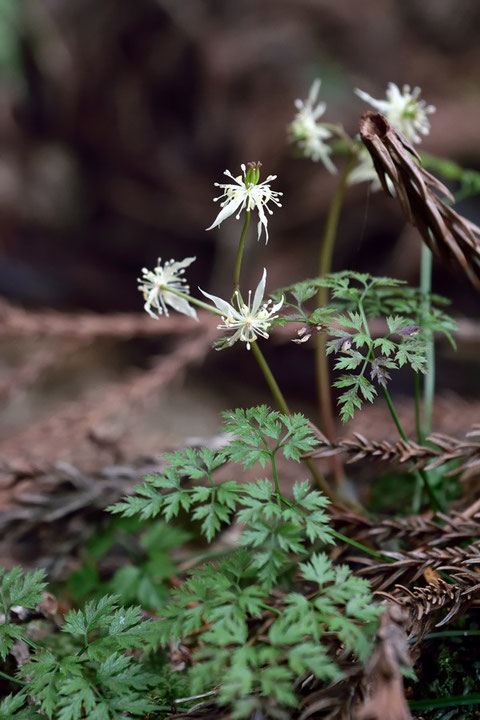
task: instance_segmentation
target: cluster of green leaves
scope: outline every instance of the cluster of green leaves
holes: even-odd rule
[[[139,607],[120,607],[117,596],[108,595],[89,603],[81,610],[69,611],[61,631],[69,636],[69,643],[57,643],[56,650],[39,646],[29,662],[19,668],[18,675],[24,682],[21,692],[14,696],[8,696],[0,704],[0,719],[13,717],[23,720],[32,717],[46,717],[58,720],[78,720],[85,717],[95,720],[116,720],[124,716],[126,709],[130,716],[143,716],[159,707],[148,698],[157,682],[156,675],[148,671],[140,661],[140,657],[125,653],[134,649],[150,647],[155,637],[155,623],[143,620]],[[23,580],[38,596],[45,585],[32,573],[27,573]],[[17,576],[21,577],[21,571],[16,569]]]
[[[208,624],[202,635],[202,647],[196,654],[197,663],[192,667],[189,676],[192,693],[201,693],[212,688],[212,678],[222,678],[218,700],[233,707],[232,718],[251,718],[257,709],[268,716],[268,706],[291,706],[298,704],[293,687],[297,678],[308,672],[326,683],[342,678],[342,672],[335,662],[327,636],[333,633],[341,645],[363,661],[369,656],[380,609],[373,604],[367,582],[352,575],[348,567],[342,565],[335,569],[325,553],[312,553],[309,562],[299,563],[297,582],[308,588],[308,594],[297,591],[286,593],[274,607],[268,608],[268,588],[256,579],[246,550],[242,549],[227,559],[196,572],[172,598],[172,602],[165,610],[164,637],[183,638],[198,627],[200,622]],[[261,615],[266,610],[266,619]]]
[[[232,707],[232,718],[247,718],[259,707],[268,718],[271,707],[295,705],[294,681],[307,671],[326,682],[343,675],[335,662],[331,641],[321,642],[328,636],[363,660],[369,652],[379,610],[373,602],[367,582],[354,576],[346,566],[334,567],[321,547],[334,541],[325,510],[328,501],[319,491],[311,490],[307,481],[294,484],[292,501],[284,498],[280,491],[276,461],[277,453],[298,463],[302,454],[314,447],[318,441],[302,415],[287,416],[260,406],[246,410],[238,409],[224,414],[227,442],[220,451],[191,449],[167,455],[168,465],[162,477],[148,477],[145,484],[137,488],[135,494],[112,508],[113,512],[129,517],[136,514],[148,518],[160,515],[169,520],[183,512],[199,523],[201,531],[210,542],[223,524],[236,520],[242,524],[239,540],[240,548],[211,564],[192,570],[188,578],[161,609],[160,639],[165,644],[172,638],[188,644],[190,636],[202,638],[194,654],[195,662],[187,674],[191,695],[218,688],[219,701]],[[223,480],[216,482],[215,471],[222,465],[236,474],[239,462],[245,470],[257,465],[270,468],[271,477],[242,483],[222,471]],[[272,586],[277,592],[272,600]]]
[[[404,287],[402,281],[384,277],[374,277],[366,273],[342,272],[295,284],[280,291],[287,294],[287,304],[296,311],[289,319],[324,328],[331,338],[326,344],[327,354],[334,353],[340,355],[334,364],[335,370],[344,371],[333,384],[342,391],[338,399],[341,417],[344,422],[352,417],[356,409],[360,408],[365,400],[372,402],[377,394],[376,384],[385,387],[390,377],[389,370],[395,370],[407,365],[416,373],[425,373],[426,333],[442,331],[454,346],[451,333],[455,330],[455,323],[442,309],[446,301],[439,296],[431,295],[427,304],[417,289]],[[320,286],[330,289],[332,301],[327,307],[315,309],[312,313],[307,313],[303,304],[316,295]],[[367,320],[384,316],[388,333],[379,337],[373,337]]]
[[[42,592],[46,585],[43,581],[44,572],[40,570],[24,575],[21,569],[17,567],[7,572],[0,567],[0,611],[3,617],[0,623],[0,656],[4,661],[16,640],[28,641],[20,625],[12,621],[13,609],[17,606],[27,609],[32,609],[42,600]]]
[[[246,525],[240,536],[240,543],[251,548],[251,561],[260,580],[271,585],[292,565],[286,561],[290,552],[299,555],[307,553],[307,546],[316,541],[332,542],[331,533],[324,509],[329,501],[322,493],[309,489],[308,481],[297,483],[293,490],[293,501],[287,501],[279,491],[276,456],[280,452],[288,459],[298,462],[302,454],[312,449],[317,443],[316,437],[304,417],[299,414],[289,416],[273,411],[265,405],[245,410],[241,409],[224,413],[226,432],[232,437],[220,451],[205,448],[198,450],[193,448],[165,455],[168,464],[162,476],[147,476],[145,483],[135,489],[135,494],[109,509],[128,517],[139,514],[142,518],[151,518],[161,514],[168,522],[182,512],[189,513],[191,520],[200,524],[200,531],[210,543],[224,524],[230,523],[234,517]],[[273,479],[261,479],[247,483],[231,478],[215,483],[213,476],[214,471],[221,466],[230,465],[236,474],[238,470],[238,462],[246,469],[258,464],[264,469],[268,462],[271,467]],[[191,481],[203,480],[204,484],[191,485]]]
[[[156,543],[170,573],[174,571],[162,533],[181,512],[196,524],[210,543],[224,525],[239,523],[239,548],[215,553],[216,562],[195,566],[179,588],[166,590],[157,598],[160,621],[143,620],[139,607],[120,607],[117,595],[107,595],[87,602],[82,609],[68,612],[61,632],[37,644],[29,662],[18,669],[17,680],[25,683],[18,694],[6,696],[0,705],[0,720],[9,716],[21,720],[45,716],[53,720],[116,720],[122,717],[162,717],[169,712],[173,700],[180,709],[189,702],[180,698],[213,691],[221,704],[229,705],[233,718],[248,718],[258,708],[264,717],[286,717],[297,701],[295,689],[298,678],[307,673],[326,683],[343,677],[336,661],[339,648],[364,662],[370,652],[380,609],[373,601],[367,581],[354,576],[347,566],[335,566],[323,550],[334,538],[325,509],[329,501],[319,491],[310,489],[308,481],[295,483],[291,500],[281,494],[277,465],[279,453],[288,461],[299,462],[303,454],[315,447],[317,440],[306,419],[300,414],[287,416],[263,406],[224,413],[226,445],[220,450],[191,449],[166,455],[167,466],[161,477],[149,477],[132,495],[111,509],[117,514],[149,520],[161,516],[147,530],[143,541],[153,554]],[[6,619],[14,604],[32,607],[39,602],[44,585],[41,573],[23,575],[17,569],[3,576],[2,599]],[[158,644],[169,647],[172,641],[181,641],[193,657],[193,663],[182,672],[171,673],[168,661],[155,665],[149,651]],[[1,626],[3,659],[17,638],[29,639],[8,621]],[[270,477],[244,482],[235,479],[253,466],[269,470]],[[184,543],[185,535],[177,532],[177,542]],[[110,546],[111,538],[103,541],[104,548]],[[222,465],[222,479],[217,479]]]

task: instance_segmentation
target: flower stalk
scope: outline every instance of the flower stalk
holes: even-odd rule
[[[284,413],[290,415],[290,410],[277,382],[263,354],[258,346],[257,342],[251,343],[251,350],[268,386],[273,397],[279,409]]]
[[[239,291],[240,285],[240,275],[244,249],[246,236],[248,231],[251,213],[248,209],[245,214],[245,219],[244,224],[240,238],[238,247],[236,260],[234,269],[232,302],[234,302],[236,295]]]
[[[427,344],[426,352],[427,370],[424,380],[423,405],[423,414],[422,433],[424,437],[428,437],[431,433],[435,386],[435,349],[433,332],[429,329],[425,329]],[[430,312],[430,297],[432,281],[432,264],[433,258],[432,251],[422,242],[421,251],[420,278],[421,302],[421,322],[426,315]]]
[[[257,341],[251,344],[251,350],[279,409],[286,414],[290,414],[290,410],[277,382],[263,354],[258,346]],[[324,478],[318,471],[314,463],[311,458],[304,458],[303,461],[308,468],[316,484],[329,499],[336,504],[340,504],[340,500],[328,485]]]
[[[411,473],[418,483],[423,483],[429,497],[432,508],[436,511],[442,511],[446,510],[435,492],[430,483],[427,474],[424,470],[415,470]],[[401,424],[395,409],[389,392],[385,384],[381,384],[381,389],[391,416],[400,435],[403,440],[408,443],[408,438]],[[363,305],[363,295],[359,302],[359,311],[362,318],[365,333],[370,337],[370,332]]]
[[[207,311],[211,312],[220,316],[222,316],[222,311],[211,305],[194,297],[182,292],[177,290],[169,289],[169,293],[178,297],[184,299],[190,303],[195,305]]]
[[[331,272],[332,259],[338,224],[348,178],[356,162],[356,154],[351,153],[340,177],[328,214],[321,244],[319,257],[318,276],[324,277]],[[322,422],[322,429],[330,440],[334,439],[335,431],[335,422],[332,401],[328,363],[326,352],[326,337],[323,333],[319,333],[316,338],[315,363],[316,368],[318,405]],[[324,307],[328,304],[329,292],[327,287],[319,287],[317,295],[317,307]]]

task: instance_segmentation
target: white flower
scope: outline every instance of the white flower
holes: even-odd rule
[[[140,284],[138,288],[143,294],[145,301],[144,309],[152,318],[157,318],[164,313],[168,316],[167,304],[177,311],[198,320],[195,309],[191,307],[187,300],[172,293],[169,289],[189,294],[189,287],[185,278],[181,277],[185,273],[185,268],[195,261],[196,257],[190,257],[178,262],[171,260],[166,262],[162,268],[160,257],[156,266],[152,272],[146,268],[142,269],[142,278],[137,279]]]
[[[229,170],[225,170],[224,174],[235,182],[226,184],[213,183],[224,191],[219,197],[214,198],[214,202],[224,199],[220,204],[221,210],[213,223],[207,230],[217,227],[228,217],[237,212],[236,219],[239,219],[242,210],[250,211],[257,209],[259,217],[257,228],[257,239],[260,239],[263,226],[266,236],[266,244],[268,240],[268,219],[265,210],[271,215],[273,211],[267,206],[270,201],[281,208],[281,204],[278,199],[283,193],[271,190],[269,183],[278,176],[270,174],[263,182],[258,183],[258,164],[251,163],[247,172],[245,164],[240,165],[244,176],[234,177]]]
[[[361,98],[386,116],[387,120],[411,142],[421,143],[421,135],[429,135],[430,127],[429,115],[435,112],[436,108],[431,105],[427,105],[424,100],[419,99],[421,90],[418,86],[411,89],[409,85],[404,85],[401,91],[395,83],[389,83],[386,93],[386,100],[378,100],[361,90],[355,88],[355,93]]]
[[[238,292],[235,293],[239,301],[239,309],[220,298],[200,290],[204,295],[210,299],[223,314],[222,318],[223,324],[217,325],[218,329],[235,331],[233,335],[227,338],[223,338],[224,342],[216,349],[220,350],[231,346],[239,340],[245,342],[249,351],[251,343],[256,341],[258,336],[269,338],[268,332],[273,320],[277,317],[276,313],[283,306],[284,298],[275,304],[270,300],[262,304],[266,282],[266,270],[264,269],[262,277],[255,291],[252,304],[251,299],[251,291],[249,291],[247,304],[243,303]]]
[[[306,101],[296,99],[294,104],[298,111],[289,127],[294,139],[302,150],[304,155],[315,161],[321,161],[329,172],[336,173],[336,168],[330,158],[331,148],[324,142],[332,137],[333,133],[322,124],[316,121],[325,113],[326,106],[324,102],[317,103],[321,82],[318,78],[313,83]]]

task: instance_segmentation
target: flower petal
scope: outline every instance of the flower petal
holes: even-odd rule
[[[316,78],[312,84],[309,94],[307,102],[310,106],[313,106],[318,98],[321,86],[321,79]]]
[[[185,298],[181,298],[169,292],[165,291],[163,295],[164,302],[171,306],[175,310],[192,318],[198,321],[197,314],[195,310],[188,302]]]
[[[265,290],[266,282],[266,269],[264,268],[263,272],[262,277],[256,289],[254,296],[253,303],[251,311],[252,315],[256,315],[261,304],[263,299]]]
[[[271,307],[270,314],[270,315],[273,320],[273,315],[283,306],[285,299],[283,295],[279,302],[275,304]]]
[[[235,213],[235,212],[242,203],[244,199],[243,195],[241,194],[237,197],[233,197],[226,203],[217,216],[211,226],[205,229],[210,230],[214,228],[219,226],[226,218]]]
[[[227,302],[220,298],[216,296],[210,294],[206,292],[199,288],[200,292],[211,300],[220,311],[226,316],[232,315],[236,317],[238,316],[238,313],[234,307]]]
[[[196,259],[196,255],[195,257],[189,257],[184,259],[184,260],[176,262],[171,265],[171,270],[175,272],[175,273],[179,270],[183,268],[185,268],[192,264]]]
[[[265,237],[266,235],[265,244],[267,244],[269,238],[268,229],[268,220],[265,214],[262,204],[258,203],[257,208],[259,217],[259,221],[257,225],[257,240],[260,240],[262,232],[262,225],[265,229]]]

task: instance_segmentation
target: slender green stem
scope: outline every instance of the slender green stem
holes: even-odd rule
[[[385,562],[392,563],[396,561],[394,559],[366,546],[361,543],[346,536],[330,528],[330,532],[332,536],[351,546],[376,558]],[[294,503],[283,497],[283,502],[289,507],[295,507],[297,511],[308,517],[308,513]]]
[[[239,290],[240,284],[240,275],[246,236],[250,221],[250,211],[246,211],[244,224],[240,238],[238,247],[236,260],[234,269],[233,284],[233,301],[235,301],[236,294]]]
[[[265,358],[256,341],[251,343],[251,350],[257,362],[264,377],[277,405],[284,414],[291,414],[287,404],[287,403]]]
[[[404,441],[408,442],[408,437],[405,432],[401,424],[395,409],[392,402],[390,394],[386,387],[382,385],[381,388],[389,410],[393,420],[395,424],[400,435]]]
[[[331,270],[333,252],[344,195],[349,175],[355,164],[357,157],[356,153],[351,153],[340,177],[327,217],[320,248],[318,271],[320,277],[327,275]],[[326,335],[320,332],[316,337],[316,351],[315,363],[316,369],[318,405],[320,412],[322,429],[330,440],[334,439],[335,433],[335,420],[333,408],[329,374],[328,359],[326,352]],[[328,302],[328,288],[320,287],[317,294],[317,307],[324,307]]]
[[[175,295],[186,300],[190,303],[196,305],[201,308],[218,315],[221,316],[223,315],[222,311],[211,305],[195,298],[191,296],[180,291],[175,290],[169,287],[168,288],[168,293]]]
[[[272,472],[276,491],[279,504],[283,498],[280,488],[278,474],[276,464],[274,451],[273,453],[272,451],[271,456]]]
[[[422,423],[420,402],[421,392],[419,373],[414,372],[414,391],[415,413],[415,420],[417,439],[418,442],[421,446],[424,442],[422,427]],[[423,482],[419,482],[419,478],[415,482],[414,490],[412,494],[411,505],[411,511],[415,514],[419,512],[421,506]]]
[[[448,707],[453,707],[474,704],[480,704],[480,694],[468,694],[470,695],[452,696],[441,698],[425,699],[417,701],[409,701],[409,707],[416,710],[433,709]]]
[[[480,630],[445,630],[426,634],[423,638],[424,640],[429,639],[452,638],[457,638],[476,637],[480,636]],[[409,638],[409,643],[413,643],[417,641],[418,638],[416,636],[410,639]]]
[[[0,677],[10,682],[23,686],[27,684],[28,683],[19,680],[7,674],[2,671],[0,671]]]
[[[267,362],[256,341],[251,344],[251,350],[256,360],[279,409],[286,414],[290,414],[289,408],[285,399]],[[309,469],[316,484],[329,499],[334,503],[339,504],[339,500],[328,485],[323,477],[318,471],[314,463],[311,458],[305,458],[304,463]]]
[[[259,606],[266,610],[278,615],[282,615],[281,611],[274,607],[261,602],[259,602]]]
[[[394,562],[393,558],[386,556],[381,553],[358,542],[336,531],[330,530],[331,534],[336,538],[368,554],[377,559],[390,563]]]
[[[415,419],[417,439],[419,444],[423,444],[424,438],[422,428],[422,424],[420,402],[420,378],[418,372],[414,372],[414,388],[415,410]]]
[[[333,490],[327,483],[324,478],[315,465],[315,464],[311,458],[304,458],[303,461],[308,468],[317,486],[332,502],[338,506],[342,506],[342,500]]]
[[[433,509],[444,511],[444,507],[430,484],[429,480],[425,471],[421,470],[416,470],[411,473],[418,483],[423,483],[429,496],[431,504]],[[389,411],[400,435],[405,442],[408,442],[408,438],[401,424],[395,409],[388,389],[382,384],[381,389],[388,406]],[[370,332],[362,302],[363,294],[359,301],[359,309],[364,327],[365,333],[370,337]],[[372,348],[368,353],[372,354]]]
[[[339,219],[344,197],[345,190],[349,175],[356,163],[357,155],[351,153],[340,176],[339,181],[332,200],[325,225],[320,248],[318,271],[319,276],[323,277],[331,271],[333,251],[337,232]],[[325,305],[328,299],[328,288],[320,287],[318,295],[319,306]]]
[[[435,511],[444,511],[445,507],[438,497],[436,493],[433,489],[430,483],[426,472],[422,470],[416,470],[411,473],[417,480],[423,483],[430,499],[432,507]],[[401,424],[392,402],[391,397],[386,387],[382,386],[382,391],[393,419],[401,437],[406,442],[408,442],[408,438]]]
[[[424,381],[423,433],[424,437],[428,437],[431,433],[435,386],[435,355],[434,336],[432,330],[427,330],[427,347],[426,352],[427,370]],[[421,309],[422,323],[430,310],[430,298],[432,279],[432,251],[422,242],[421,257],[420,279],[421,301]]]

